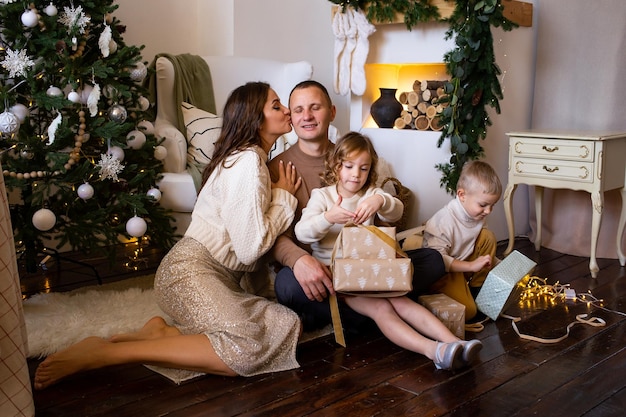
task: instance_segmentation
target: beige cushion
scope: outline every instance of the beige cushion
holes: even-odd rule
[[[183,102],[181,106],[185,125],[188,145],[187,154],[187,164],[198,166],[204,166],[210,162],[213,152],[215,143],[219,137],[221,130],[222,122],[222,118],[216,115],[200,109],[188,103]]]

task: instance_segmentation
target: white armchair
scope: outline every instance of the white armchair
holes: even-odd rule
[[[172,210],[177,234],[183,234],[187,228],[191,219],[191,214],[196,200],[197,192],[192,175],[188,166],[188,159],[194,157],[189,150],[198,150],[187,142],[192,139],[190,133],[190,125],[185,122],[187,126],[187,139],[177,126],[178,116],[177,104],[174,99],[175,73],[173,63],[163,56],[156,60],[156,95],[157,113],[155,123],[155,136],[165,139],[162,145],[167,149],[167,155],[164,161],[164,174],[158,185],[162,195],[160,203],[163,207]],[[217,112],[221,113],[228,95],[237,87],[251,81],[265,81],[276,91],[282,102],[286,105],[290,91],[299,82],[311,78],[313,71],[312,65],[304,61],[289,63],[255,58],[224,56],[204,56],[210,69]],[[278,141],[275,152],[280,152],[297,139],[292,132]],[[214,130],[219,131],[221,120],[219,118],[218,125]]]

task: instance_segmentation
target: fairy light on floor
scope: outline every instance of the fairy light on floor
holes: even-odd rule
[[[623,316],[626,316],[626,313],[616,310],[609,309],[604,306],[604,300],[593,295],[589,289],[586,293],[578,293],[567,284],[562,284],[558,281],[554,284],[548,284],[546,279],[535,276],[526,275],[517,285],[523,287],[518,304],[520,308],[533,309],[542,306],[551,307],[565,301],[577,302],[585,304],[589,309],[592,307]]]

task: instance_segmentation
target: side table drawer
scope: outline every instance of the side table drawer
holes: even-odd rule
[[[517,156],[552,159],[566,160],[585,161],[593,162],[594,154],[594,141],[566,140],[562,140],[515,137],[511,139],[510,143],[512,155]]]
[[[585,162],[560,161],[556,161],[545,159],[538,159],[513,157],[513,174],[517,177],[526,177],[541,178],[557,180],[563,180],[587,183],[592,183],[594,178],[593,174],[594,170],[594,164]]]

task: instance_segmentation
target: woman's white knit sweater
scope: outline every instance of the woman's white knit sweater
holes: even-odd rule
[[[202,243],[216,260],[229,269],[240,271],[252,271],[258,269],[258,261],[272,246],[276,238],[288,228],[294,218],[297,201],[295,197],[284,189],[272,188],[269,172],[266,165],[267,156],[261,148],[255,146],[227,158],[225,166],[218,167],[211,175],[201,190],[192,213],[192,220],[184,236],[191,237]]]

